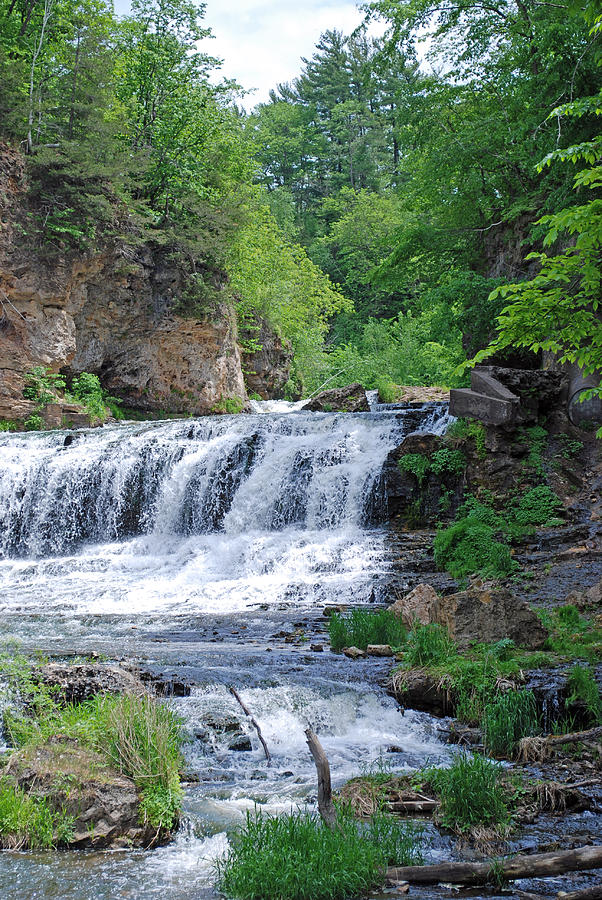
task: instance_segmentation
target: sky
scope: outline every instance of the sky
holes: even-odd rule
[[[219,74],[234,79],[246,89],[256,89],[242,101],[247,108],[252,108],[255,104],[269,99],[269,91],[279,83],[293,79],[300,71],[300,57],[311,57],[315,45],[323,31],[336,28],[348,34],[362,22],[362,16],[353,0],[207,0],[203,24],[212,29],[214,38],[202,42],[201,49],[225,61]],[[122,14],[128,12],[129,0],[115,0],[116,13]]]

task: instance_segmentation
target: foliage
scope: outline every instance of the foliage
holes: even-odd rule
[[[68,815],[63,811],[53,809],[46,799],[25,793],[22,789],[13,785],[6,777],[0,776],[0,832],[3,846],[13,849],[48,850],[68,843],[71,838],[73,826],[73,817]]]
[[[591,667],[576,665],[570,671],[567,682],[569,693],[566,704],[569,707],[576,703],[580,703],[584,706],[592,726],[602,722],[602,700],[594,672]]]
[[[541,485],[530,490],[521,497],[514,512],[514,517],[519,526],[558,524],[563,521],[558,519],[557,514],[562,507],[562,503],[554,492],[547,485]]]
[[[348,810],[338,810],[337,827],[330,829],[319,818],[298,813],[274,818],[256,809],[254,813],[247,812],[245,825],[233,836],[231,849],[216,865],[217,887],[224,895],[242,900],[283,900],[334,900],[360,896],[383,883],[385,867],[392,862],[402,865],[414,864],[422,862],[418,845],[418,833],[414,827],[378,815],[367,828],[356,821]]]
[[[466,458],[460,450],[447,448],[443,448],[436,451],[429,457],[419,453],[409,453],[401,457],[398,463],[399,467],[402,471],[410,472],[417,480],[420,486],[423,482],[429,471],[436,475],[442,475],[448,473],[456,479],[462,475],[466,466]]]
[[[451,766],[447,769],[429,770],[428,777],[438,791],[441,802],[441,816],[443,824],[452,830],[461,833],[467,832],[478,826],[504,826],[509,822],[510,816],[504,786],[501,779],[502,769],[500,765],[479,754],[469,755],[462,751],[455,757]]]
[[[583,659],[589,662],[594,662],[602,657],[602,628],[594,622],[590,622],[586,617],[581,615],[578,609],[573,604],[567,604],[557,608],[553,612],[543,611],[539,615],[544,625],[549,630],[550,635],[546,643],[546,649],[562,657],[572,659]]]
[[[237,414],[241,412],[244,406],[244,403],[242,399],[238,397],[226,397],[220,399],[212,408],[212,412],[216,413]]]
[[[456,578],[464,578],[469,575],[478,573],[484,577],[499,578],[509,574],[517,568],[517,564],[513,560],[508,546],[494,539],[494,530],[491,526],[480,523],[469,517],[458,520],[447,528],[438,530],[434,540],[435,561],[438,567],[446,569]]]
[[[10,678],[15,693],[27,702],[21,710],[9,709],[4,712],[4,726],[13,746],[19,748],[39,745],[60,734],[77,741],[80,745],[101,753],[113,768],[134,780],[141,793],[141,812],[154,828],[171,829],[178,820],[182,797],[179,775],[181,763],[181,722],[172,711],[149,696],[98,696],[80,704],[59,705],[52,691],[36,680],[35,670],[24,657],[11,654],[0,659],[1,670]]]
[[[487,452],[485,444],[486,436],[485,426],[481,422],[474,420],[469,420],[460,418],[451,423],[446,433],[447,437],[460,441],[470,439],[474,439],[477,456],[481,461],[486,458]]]
[[[355,609],[347,618],[333,612],[329,619],[329,633],[332,649],[337,652],[348,646],[354,646],[366,651],[368,644],[389,644],[394,647],[402,646],[406,639],[406,630],[400,619],[387,609],[374,612],[362,609]]]
[[[71,384],[71,393],[75,399],[81,402],[92,420],[103,422],[107,417],[107,394],[102,388],[98,376],[87,372],[83,372],[78,376],[74,378]],[[113,406],[118,406],[119,401],[114,398],[110,398]]]
[[[513,690],[500,694],[485,706],[482,720],[486,748],[491,753],[498,756],[512,757],[518,743],[522,738],[536,734],[538,729],[538,719],[535,699],[532,691],[524,690]]]
[[[402,456],[398,463],[399,468],[403,471],[411,473],[417,480],[419,485],[422,485],[424,479],[430,470],[430,461],[428,457],[419,453],[409,453]]]
[[[37,366],[25,375],[25,386],[23,390],[23,396],[27,399],[35,402],[40,408],[56,400],[59,391],[64,391],[66,384],[64,377],[59,374],[54,373],[46,367],[42,366]]]
[[[426,666],[444,662],[455,650],[455,646],[449,636],[447,629],[437,624],[425,624],[415,623],[408,637],[407,648],[404,659],[405,663],[410,666]]]

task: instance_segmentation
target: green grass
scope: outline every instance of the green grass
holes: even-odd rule
[[[437,624],[423,625],[416,623],[408,636],[407,649],[403,660],[410,666],[425,666],[442,663],[452,654],[457,652],[455,645],[449,636],[447,629]]]
[[[590,663],[594,663],[602,658],[602,628],[582,615],[574,605],[566,604],[551,612],[545,611],[540,612],[540,618],[550,634],[545,646],[547,650],[564,659],[582,659]]]
[[[68,843],[72,836],[73,818],[61,810],[54,810],[45,799],[29,795],[9,782],[6,778],[0,778],[0,846],[13,849],[51,849]]]
[[[421,863],[420,836],[416,828],[382,815],[375,816],[369,825],[358,822],[348,810],[340,810],[338,816],[337,827],[331,830],[318,818],[297,813],[275,818],[257,811],[248,814],[244,826],[233,836],[231,850],[216,864],[216,879],[218,890],[227,896],[239,900],[343,900],[364,895],[384,883],[384,869],[390,862],[405,865]]]
[[[387,609],[375,611],[356,609],[348,616],[344,617],[336,613],[329,617],[329,636],[332,648],[336,653],[346,647],[354,646],[365,651],[369,644],[388,644],[394,647],[400,647],[405,643],[407,632],[400,619],[395,616]]]
[[[565,704],[569,707],[576,703],[583,704],[589,720],[589,724],[593,726],[602,723],[602,700],[593,670],[589,667],[575,665],[568,676],[567,684],[569,695]]]
[[[26,705],[19,710],[11,709],[4,712],[4,726],[11,743],[17,749],[41,745],[57,734],[70,738],[83,747],[99,752],[113,768],[134,780],[140,792],[142,818],[156,828],[172,829],[177,822],[182,799],[179,774],[182,762],[180,748],[182,740],[180,720],[171,710],[148,695],[97,696],[81,704],[59,705],[50,690],[36,683],[34,669],[20,656],[0,658],[0,669],[12,680],[13,694],[22,696]]]
[[[486,704],[483,711],[482,723],[486,749],[495,756],[512,757],[520,740],[525,737],[537,734],[539,730],[536,702],[532,691],[524,690],[511,690],[496,696]]]
[[[448,571],[455,578],[462,579],[477,573],[486,578],[500,578],[519,568],[512,557],[508,546],[495,540],[495,532],[491,526],[475,521],[470,518],[463,518],[446,528],[438,531],[434,540],[434,553],[437,566]]]
[[[478,754],[472,756],[462,752],[456,756],[451,766],[447,769],[429,769],[425,774],[438,793],[441,803],[441,820],[444,825],[454,831],[461,833],[468,832],[477,827],[503,826],[509,823],[510,815],[506,790],[501,777],[503,769],[500,765]]]

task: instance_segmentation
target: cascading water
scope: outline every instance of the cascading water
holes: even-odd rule
[[[0,895],[18,898],[195,898],[211,896],[210,860],[227,845],[224,832],[258,801],[274,812],[312,799],[316,776],[302,734],[308,722],[317,730],[329,756],[336,784],[384,754],[396,766],[416,766],[447,757],[428,716],[402,712],[374,683],[387,672],[387,661],[353,664],[328,652],[317,653],[279,639],[292,629],[323,634],[321,605],[337,603],[362,604],[386,597],[392,556],[388,532],[378,525],[382,468],[388,454],[412,430],[443,432],[449,420],[445,404],[430,404],[421,409],[375,411],[356,415],[255,410],[253,415],[153,423],[128,423],[86,431],[0,436],[0,638],[18,638],[25,648],[61,654],[101,651],[111,658],[138,658],[151,667],[177,672],[195,684],[190,696],[171,700],[185,720],[192,741],[185,747],[189,767],[199,773],[201,783],[187,791],[184,824],[174,844],[149,854],[4,854],[0,863]],[[240,753],[206,722],[224,716],[241,718],[241,712],[225,686],[236,684],[261,725],[275,762],[267,771],[254,731],[241,721],[253,749]]]

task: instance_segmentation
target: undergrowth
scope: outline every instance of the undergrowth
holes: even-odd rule
[[[329,635],[332,649],[337,652],[346,647],[353,646],[366,651],[368,644],[388,644],[394,647],[400,647],[406,642],[407,632],[400,619],[387,609],[376,611],[356,609],[348,616],[344,617],[335,612],[331,615],[329,621]]]
[[[507,691],[490,700],[484,707],[482,722],[485,746],[488,751],[495,756],[510,757],[514,756],[517,745],[522,738],[537,734],[539,729],[538,713],[535,698],[532,691],[524,689]]]
[[[349,810],[341,808],[338,812],[336,828],[330,829],[316,816],[307,816],[299,812],[279,817],[272,817],[257,810],[247,813],[246,823],[233,837],[229,852],[215,864],[217,887],[226,896],[240,900],[340,900],[361,896],[384,883],[384,869],[389,864],[409,865],[421,863],[420,832],[414,827],[378,813],[368,825],[358,822]]]
[[[508,804],[506,789],[501,777],[503,771],[501,765],[479,754],[470,755],[462,752],[457,755],[449,768],[440,768],[428,770],[424,773],[428,781],[433,785],[439,796],[441,804],[441,823],[457,833],[466,833],[479,826],[492,827],[506,826],[510,820],[510,812]]]
[[[12,746],[18,749],[41,745],[57,734],[76,741],[79,745],[102,754],[112,768],[132,779],[140,791],[142,818],[156,829],[171,829],[177,821],[182,799],[179,772],[181,765],[181,721],[171,710],[148,695],[97,696],[80,704],[61,705],[55,698],[52,690],[37,682],[34,669],[21,655],[6,655],[0,658],[0,670],[9,680],[14,695],[22,697],[21,708],[10,708],[4,711],[4,729]]]
[[[21,849],[44,850],[67,844],[72,838],[74,819],[63,810],[54,810],[46,799],[28,794],[11,783],[5,778],[0,777],[0,847],[18,850]]]

